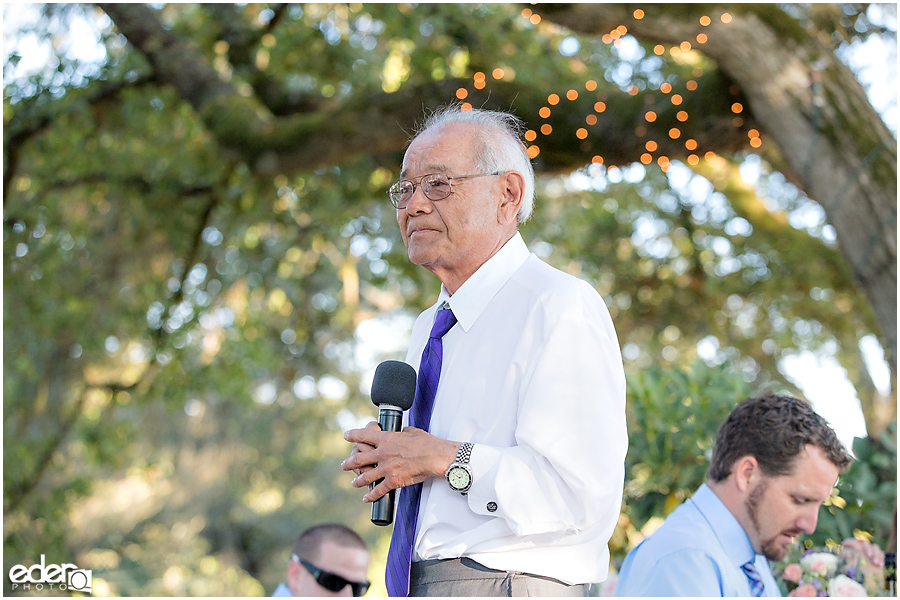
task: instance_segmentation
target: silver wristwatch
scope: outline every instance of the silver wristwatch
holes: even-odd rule
[[[460,492],[462,495],[466,495],[471,486],[473,477],[471,470],[468,464],[471,454],[473,448],[473,444],[469,442],[463,442],[458,450],[455,461],[448,469],[445,474],[449,485],[452,490]]]

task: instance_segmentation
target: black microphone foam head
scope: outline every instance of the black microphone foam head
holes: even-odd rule
[[[379,364],[376,369],[373,381],[371,393],[372,401],[374,405],[388,404],[396,406],[405,411],[411,407],[414,401],[417,377],[414,368],[404,362],[389,360]]]

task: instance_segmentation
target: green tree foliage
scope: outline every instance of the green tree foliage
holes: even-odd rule
[[[880,447],[872,456],[895,456],[894,399],[877,393],[858,348],[861,338],[877,337],[893,362],[896,331],[883,316],[896,297],[896,269],[878,267],[896,248],[896,232],[864,221],[896,208],[896,143],[834,52],[869,36],[887,34],[879,21],[891,7],[836,6],[710,5],[708,30],[693,7],[648,4],[639,20],[632,5],[584,5],[573,22],[573,5],[395,4],[269,4],[65,5],[42,6],[40,16],[9,35],[4,73],[4,569],[40,558],[93,569],[96,592],[131,595],[250,595],[270,592],[285,574],[287,549],[300,529],[322,520],[339,520],[357,528],[376,550],[371,576],[380,593],[387,531],[375,527],[339,464],[349,450],[340,433],[373,418],[367,383],[379,360],[402,358],[412,317],[435,298],[440,282],[408,261],[385,191],[398,174],[404,145],[423,112],[462,97],[475,106],[513,110],[525,120],[539,178],[535,217],[521,229],[530,247],[547,261],[594,284],[611,309],[629,370],[630,438],[628,495],[613,550],[621,553],[642,527],[700,484],[704,449],[722,415],[749,390],[792,387],[780,370],[782,359],[804,349],[838,358],[854,385]],[[774,121],[757,80],[733,66],[722,40],[759,58],[773,57],[812,78],[814,55],[828,67],[820,96],[798,98],[810,111],[784,111],[797,122]],[[882,467],[866,457],[872,474],[848,476],[847,527],[875,532],[893,506]],[[854,178],[835,167],[852,200],[821,201],[820,171],[791,163],[793,156],[825,156],[825,149],[867,176]],[[816,153],[786,145],[787,125],[811,120],[834,135],[805,138]],[[28,38],[54,42],[45,69],[26,72]],[[776,41],[764,46],[728,36],[756,24]]]

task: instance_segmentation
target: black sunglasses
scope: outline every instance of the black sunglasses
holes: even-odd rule
[[[355,582],[347,580],[341,576],[321,569],[292,553],[291,559],[303,565],[306,569],[315,579],[318,584],[324,588],[332,592],[340,592],[345,586],[350,585],[354,597],[359,597],[364,595],[368,590],[370,586],[370,582]]]

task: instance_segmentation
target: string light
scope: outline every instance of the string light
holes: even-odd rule
[[[604,34],[601,39],[602,43],[609,44],[613,42],[613,37],[609,34]]]
[[[530,142],[535,140],[537,136],[537,133],[533,130],[527,130],[524,135],[525,140]]]
[[[594,155],[596,156],[593,156],[591,161],[593,165],[594,164],[600,165],[604,162],[602,157],[598,155]]]
[[[601,113],[605,111],[606,107],[605,103],[601,101],[599,101],[594,104],[594,109],[597,113]]]
[[[656,142],[652,140],[650,140],[646,142],[645,147],[647,151],[652,152],[657,150],[658,146]]]
[[[566,98],[571,101],[575,101],[578,97],[578,91],[574,89],[570,89],[566,94]]]
[[[632,84],[629,88],[628,90],[628,94],[632,96],[636,96],[639,92],[639,87],[638,89],[637,85]]]
[[[677,106],[681,104],[683,100],[682,96],[678,94],[676,94],[671,97],[671,100],[672,104]]]
[[[752,129],[748,131],[748,137],[752,139],[760,137],[758,130],[754,129]]]
[[[704,154],[704,158],[708,161],[714,160],[716,158],[716,154],[712,151],[709,151]]]
[[[652,158],[651,154],[647,153],[643,153],[640,158],[640,162],[643,164],[648,165],[652,162]]]
[[[529,20],[532,24],[536,25],[540,23],[541,19],[540,15],[534,14],[532,14]]]
[[[726,24],[731,22],[732,20],[732,16],[728,13],[726,12],[721,15],[721,21]]]
[[[697,142],[693,139],[689,139],[685,141],[685,146],[687,150],[691,151],[695,150],[698,146]]]
[[[460,107],[460,109],[464,111],[468,111],[472,109],[473,108],[471,104],[467,102],[465,103],[463,103]]]
[[[529,158],[533,159],[539,155],[540,151],[540,150],[538,146],[534,145],[528,147],[528,152]]]
[[[539,111],[539,115],[543,118],[545,119],[549,117],[551,113],[551,111],[549,107],[542,107]]]
[[[656,113],[652,111],[648,111],[645,115],[645,120],[648,122],[655,122],[657,117]]]
[[[672,85],[667,82],[665,82],[660,85],[660,91],[665,94],[668,94],[672,89]]]
[[[683,41],[679,46],[680,49],[685,52],[689,51],[691,48],[691,43],[687,41]]]
[[[695,154],[690,154],[687,159],[687,161],[690,165],[694,166],[698,164],[699,164],[699,157]]]
[[[597,124],[598,120],[597,116],[593,114],[589,114],[585,119],[585,121],[589,126],[593,126]]]
[[[558,104],[560,100],[559,96],[555,94],[551,94],[548,98],[548,103],[552,105],[554,105]]]
[[[762,144],[761,138],[757,137],[755,138],[751,138],[749,142],[752,147],[755,148],[759,148]]]
[[[670,138],[675,139],[679,138],[681,134],[680,130],[674,127],[669,130],[668,134],[669,134]]]
[[[525,8],[524,8],[521,13],[522,17],[527,18],[525,19],[530,18],[533,13],[531,9]]]
[[[541,126],[540,130],[543,135],[548,135],[552,133],[553,127],[549,124],[546,123]]]
[[[617,27],[615,31],[619,33],[619,36],[624,36],[627,32],[627,27],[623,25],[621,25]]]
[[[701,25],[705,27],[711,24],[711,20],[710,17],[704,15],[704,16],[701,17],[699,21]]]
[[[665,51],[665,48],[661,45],[655,45],[653,49],[654,54],[659,55],[663,55]]]
[[[695,91],[698,87],[698,83],[694,80],[689,80],[686,84],[686,88],[690,91]]]
[[[644,16],[644,11],[640,9],[636,9],[633,13],[633,17],[638,20],[642,19]]]
[[[593,91],[597,89],[597,82],[594,80],[588,80],[585,84],[585,89],[588,91]]]
[[[731,108],[732,112],[736,113],[740,113],[744,110],[742,104],[736,102],[732,104]]]
[[[696,41],[700,44],[705,44],[708,40],[707,34],[701,33],[696,36]]]
[[[466,98],[468,94],[468,91],[464,88],[458,88],[456,92],[456,97],[461,100]]]
[[[503,78],[504,74],[504,70],[500,67],[496,68],[492,71],[492,75],[495,79],[499,80]]]
[[[688,118],[688,114],[687,112],[682,110],[683,111],[679,111],[676,115],[676,119],[679,121],[683,122],[687,120]]]
[[[587,129],[583,128],[579,128],[576,132],[576,137],[577,137],[582,140],[587,138],[588,137],[588,133]]]

